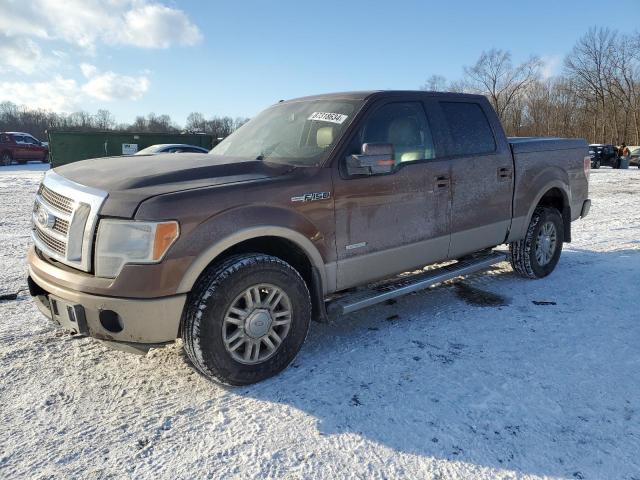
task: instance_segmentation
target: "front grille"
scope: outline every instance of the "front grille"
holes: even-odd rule
[[[35,234],[49,249],[58,254],[64,257],[66,252],[66,246],[65,242],[61,241],[36,227],[34,230]]]
[[[54,171],[48,171],[36,195],[32,216],[32,236],[35,246],[46,256],[74,268],[89,272],[92,267],[92,247],[100,209],[107,196],[106,192],[75,183],[61,176]]]
[[[69,228],[69,222],[65,220],[60,218],[56,218],[54,224],[52,228],[52,230],[56,231],[66,236],[68,232]]]
[[[52,191],[43,184],[40,188],[38,192],[47,204],[56,209],[65,213],[70,214],[73,212],[74,201],[69,198]]]

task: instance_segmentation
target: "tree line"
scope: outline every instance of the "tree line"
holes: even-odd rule
[[[512,136],[556,136],[585,138],[591,143],[604,143],[640,145],[640,32],[629,34],[605,28],[591,28],[578,41],[564,60],[561,74],[544,79],[542,74],[544,63],[539,57],[533,56],[519,64],[513,64],[511,52],[495,49],[483,52],[475,64],[464,68],[463,78],[451,82],[439,75],[432,75],[421,88],[431,90],[478,93],[486,96],[496,110],[508,134]]]
[[[215,140],[227,136],[249,119],[239,117],[234,119],[227,116],[220,117],[216,116],[207,119],[202,113],[194,112],[188,115],[186,125],[182,127],[173,121],[169,115],[150,113],[145,116],[137,116],[132,123],[117,123],[115,118],[109,110],[101,109],[94,114],[83,111],[68,114],[52,112],[44,109],[32,109],[25,106],[19,106],[11,102],[0,102],[0,131],[17,131],[29,133],[39,139],[46,140],[46,130],[53,129],[76,131],[116,131],[150,133],[200,133],[211,134]]]

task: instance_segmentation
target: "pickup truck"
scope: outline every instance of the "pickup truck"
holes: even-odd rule
[[[17,132],[0,132],[0,166],[9,166],[14,160],[21,165],[31,160],[39,161],[45,163],[49,162],[49,151],[48,146],[31,135],[27,133]]]
[[[571,242],[571,222],[587,215],[590,160],[585,140],[546,138],[507,138],[492,107],[482,95],[403,91],[376,91],[320,95],[284,101],[264,110],[206,154],[180,154],[92,159],[55,168],[46,174],[38,191],[33,211],[33,243],[28,255],[30,292],[42,313],[64,328],[98,339],[118,348],[141,352],[181,338],[192,365],[208,378],[230,385],[250,384],[277,374],[293,360],[304,342],[312,319],[324,322],[415,290],[476,272],[509,258],[516,273],[527,278],[543,278],[557,266],[564,242]],[[506,243],[509,251],[491,249]]]
[[[591,167],[594,169],[599,169],[602,165],[609,166],[615,169],[620,168],[620,160],[618,152],[618,148],[614,145],[608,144],[589,144],[589,155],[591,159]]]

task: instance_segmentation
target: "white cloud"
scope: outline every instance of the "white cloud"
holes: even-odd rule
[[[165,49],[174,45],[191,46],[203,40],[199,29],[181,9],[166,5],[161,0],[0,0],[0,73],[31,75],[38,74],[42,81],[4,81],[0,76],[0,101],[8,100],[21,105],[52,110],[69,111],[82,107],[89,101],[105,102],[138,100],[148,91],[150,83],[148,70],[134,76],[126,75],[107,70],[103,71],[91,63],[79,63],[90,54],[97,60],[97,50],[106,46],[126,46],[149,49]],[[78,62],[83,77],[69,78],[69,67],[77,68]]]
[[[129,11],[124,15],[125,23],[118,38],[120,42],[147,48],[168,48],[173,43],[186,46],[193,45],[199,42],[202,36],[196,25],[192,24],[184,12],[156,4],[151,4]]]
[[[15,0],[0,0],[4,4],[0,6],[0,31],[9,36],[22,36],[61,40],[80,47],[92,50],[100,43],[111,45],[127,45],[146,48],[167,48],[173,45],[194,45],[202,39],[201,32],[182,10],[145,0],[34,0],[27,2]]]
[[[23,105],[33,108],[64,112],[70,112],[84,107],[88,101],[95,100],[102,102],[139,100],[147,91],[151,82],[145,75],[135,76],[122,75],[111,71],[101,72],[94,66],[90,64],[82,64],[81,69],[87,81],[81,85],[73,79],[65,78],[59,75],[48,81],[34,82],[0,82],[0,101],[10,101],[18,105]]]
[[[10,37],[0,34],[0,72],[6,71],[27,74],[31,74],[51,63],[50,61],[45,59],[40,48],[35,42],[28,38],[18,37]]]
[[[553,55],[546,55],[541,57],[542,63],[541,74],[543,79],[545,80],[557,75],[559,73],[563,58],[562,55],[555,54]]]
[[[18,105],[23,105],[34,108],[56,111],[72,111],[78,107],[80,99],[78,86],[75,80],[62,78],[61,76],[55,76],[52,80],[41,82],[0,82],[0,101],[10,101]]]
[[[82,91],[89,96],[96,99],[104,101],[123,100],[138,100],[146,93],[149,87],[149,79],[145,76],[141,76],[135,77],[117,74],[111,71],[100,73],[95,66],[88,64],[81,64],[82,73],[88,78],[88,82],[82,86]]]
[[[87,78],[89,78],[93,76],[97,73],[97,67],[91,64],[86,63],[82,63],[80,66],[83,75]]]

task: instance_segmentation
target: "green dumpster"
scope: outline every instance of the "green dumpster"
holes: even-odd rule
[[[213,146],[213,135],[201,134],[175,134],[153,133],[118,132],[109,131],[105,132],[80,132],[72,131],[52,130],[47,132],[49,141],[49,156],[53,167],[91,158],[130,155],[149,146],[157,144],[171,144],[175,143],[195,145],[209,149]]]

